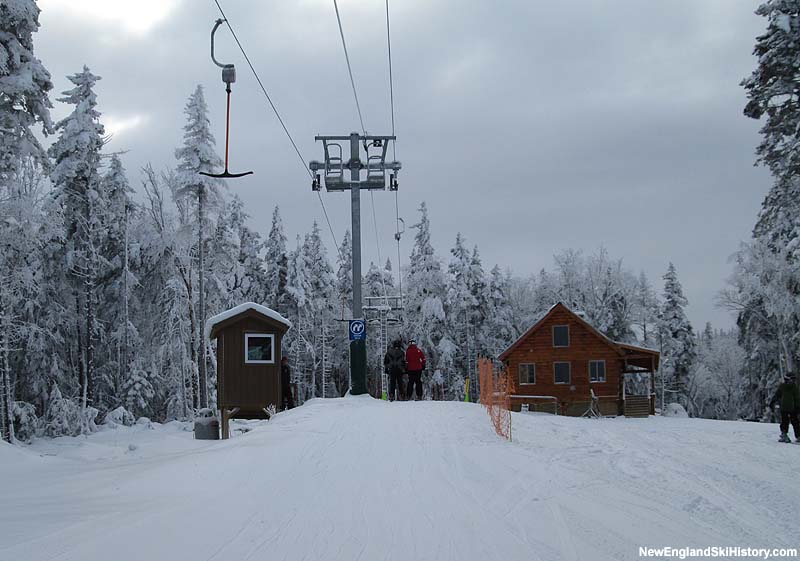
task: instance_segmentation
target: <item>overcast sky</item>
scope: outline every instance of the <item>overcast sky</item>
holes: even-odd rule
[[[752,167],[759,124],[741,115],[746,98],[738,82],[753,70],[752,45],[765,23],[752,13],[759,2],[742,0],[595,0],[548,2],[532,0],[390,0],[399,160],[403,162],[399,194],[400,214],[409,225],[417,222],[419,201],[428,202],[435,248],[446,261],[458,230],[480,249],[487,270],[495,263],[524,275],[552,265],[552,254],[570,247],[593,253],[601,244],[634,271],[645,270],[660,292],[668,261],[674,262],[690,303],[689,316],[699,330],[707,319],[722,328],[734,324],[729,313],[715,307],[714,298],[730,273],[729,257],[748,236],[770,180],[765,170]],[[35,38],[36,52],[53,76],[56,96],[70,85],[65,77],[86,65],[103,78],[96,88],[104,123],[115,136],[107,149],[128,151],[123,160],[137,188],[140,168],[150,161],[157,169],[175,165],[174,149],[181,143],[185,101],[197,84],[204,84],[219,148],[224,142],[224,86],[209,56],[209,32],[218,13],[212,0],[39,0],[41,30]],[[346,134],[359,128],[331,0],[220,0],[305,159],[322,159],[314,134]],[[232,112],[232,171],[254,170],[255,175],[228,184],[247,203],[253,226],[266,236],[273,206],[280,205],[290,241],[320,221],[332,260],[335,250],[307,175],[227,31],[218,32],[218,58],[237,65]],[[380,135],[390,132],[384,0],[338,0],[367,130]],[[374,194],[382,256],[395,258],[393,194]],[[349,195],[322,192],[338,240],[349,225]],[[366,267],[377,255],[369,198],[365,198],[362,233]],[[414,231],[403,237],[403,259],[407,263]],[[54,117],[62,117],[67,109],[57,102]]]

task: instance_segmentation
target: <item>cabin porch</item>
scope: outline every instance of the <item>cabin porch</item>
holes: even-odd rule
[[[658,369],[659,352],[648,349],[620,343],[620,347],[624,353],[623,367],[620,378],[620,402],[620,413],[627,417],[645,417],[655,414],[655,373]]]

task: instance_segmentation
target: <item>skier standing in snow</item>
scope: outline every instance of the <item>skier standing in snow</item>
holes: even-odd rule
[[[780,427],[781,433],[779,442],[791,442],[788,433],[790,423],[792,425],[796,442],[800,444],[800,420],[797,413],[800,412],[800,388],[796,383],[794,374],[790,372],[785,375],[783,383],[779,387],[770,404],[771,408],[778,402],[780,406],[781,418]]]
[[[408,400],[412,400],[415,384],[417,400],[421,400],[423,395],[422,383],[421,379],[422,373],[426,365],[426,357],[422,350],[416,346],[415,341],[411,340],[406,351],[406,364],[409,379],[406,394]]]
[[[397,391],[397,399],[404,400],[403,376],[406,369],[406,365],[405,354],[402,349],[402,342],[398,339],[393,342],[391,348],[385,353],[384,362],[385,371],[389,378],[389,393],[388,398],[390,402],[396,400],[395,393]]]
[[[290,369],[288,357],[283,356],[281,360],[281,376],[282,398],[282,405],[284,409],[290,409],[295,408],[291,385],[291,369]]]

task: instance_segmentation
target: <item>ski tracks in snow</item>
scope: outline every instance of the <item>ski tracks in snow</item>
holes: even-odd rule
[[[143,439],[135,457],[118,455],[99,464],[92,458],[81,463],[79,451],[58,442],[71,459],[22,457],[16,450],[0,457],[0,480],[21,482],[4,494],[9,508],[0,511],[0,527],[12,530],[0,536],[0,561],[105,561],[112,550],[116,561],[251,560],[324,561],[519,561],[638,560],[638,547],[728,545],[763,547],[797,547],[785,541],[794,535],[794,509],[800,502],[800,489],[794,484],[798,450],[782,449],[770,441],[772,426],[682,419],[580,419],[514,414],[514,443],[498,439],[480,405],[446,402],[383,402],[361,397],[311,401],[229,441],[199,445],[188,433],[165,436],[160,429],[133,436]],[[97,447],[108,437],[102,433],[88,438]],[[130,434],[123,431],[113,437],[121,442]]]

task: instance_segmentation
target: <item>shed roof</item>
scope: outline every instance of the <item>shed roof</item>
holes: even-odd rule
[[[292,327],[292,323],[287,319],[277,312],[265,306],[252,302],[246,302],[212,317],[207,320],[205,326],[205,335],[206,339],[210,339],[216,327],[222,323],[234,317],[245,313],[251,311],[261,315],[284,326],[288,329]]]

